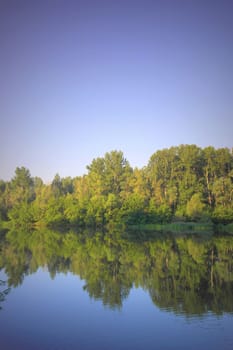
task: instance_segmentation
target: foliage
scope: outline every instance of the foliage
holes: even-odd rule
[[[201,197],[201,194],[199,193],[195,193],[187,203],[186,209],[186,213],[189,219],[196,221],[200,220],[204,213],[205,206]]]
[[[10,226],[23,226],[32,225],[57,226],[67,224],[78,227],[100,227],[119,222],[129,225],[133,224],[166,223],[178,221],[211,221],[225,224],[233,222],[233,152],[226,148],[216,149],[212,147],[200,148],[195,145],[182,145],[157,151],[151,157],[147,166],[141,169],[132,169],[121,151],[112,151],[93,160],[91,164],[87,166],[88,174],[80,177],[73,178],[67,177],[62,179],[57,173],[51,184],[44,184],[40,178],[31,176],[29,170],[24,167],[17,167],[13,179],[8,182],[0,181],[0,228],[5,226],[6,221],[10,222]]]

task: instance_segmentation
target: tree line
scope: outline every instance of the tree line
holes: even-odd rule
[[[24,167],[17,167],[13,178],[9,181],[0,180],[0,228],[5,226],[40,225],[54,226],[59,225],[66,225],[100,227],[112,222],[119,222],[127,224],[158,223],[177,221],[211,221],[217,223],[228,223],[233,222],[233,151],[227,148],[216,149],[212,147],[201,148],[195,145],[181,145],[175,147],[159,150],[150,157],[147,167],[133,169],[125,158],[122,151],[115,151],[108,152],[102,157],[95,158],[87,168],[87,174],[73,178],[69,177],[61,178],[57,173],[50,184],[45,184],[40,177],[32,177],[29,170]]]

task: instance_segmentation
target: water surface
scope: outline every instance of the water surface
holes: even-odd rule
[[[0,345],[2,349],[140,349],[233,349],[233,264],[232,260],[233,242],[231,237],[218,237],[204,238],[187,236],[158,238],[144,242],[130,241],[115,233],[79,234],[72,232],[63,234],[46,230],[42,232],[10,232],[1,243],[1,267],[0,278],[2,282],[1,288],[0,333]]]

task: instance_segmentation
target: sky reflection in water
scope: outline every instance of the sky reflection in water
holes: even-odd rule
[[[203,316],[197,316],[187,317],[183,314],[178,316],[171,312],[161,310],[152,303],[148,293],[141,288],[132,289],[121,310],[113,310],[103,306],[101,301],[90,299],[87,293],[83,290],[84,282],[72,274],[58,274],[53,281],[47,272],[40,269],[36,274],[26,277],[23,285],[13,290],[9,295],[0,314],[1,336],[1,343],[4,349],[100,349],[157,349],[172,349],[176,348],[183,349],[202,349],[206,348],[217,349],[223,348],[232,349],[233,341],[232,332],[233,314],[226,314],[219,316],[209,313]]]

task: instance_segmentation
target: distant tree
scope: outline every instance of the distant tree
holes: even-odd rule
[[[62,195],[62,181],[60,175],[57,173],[54,178],[51,185],[52,193],[55,198],[57,198]]]
[[[132,168],[130,166],[128,161],[124,157],[122,151],[113,151],[105,154],[104,158],[98,158],[93,160],[90,166],[87,166],[88,172],[88,176],[90,179],[90,183],[92,190],[95,194],[99,193],[100,194],[107,195],[108,193],[112,193],[118,195],[123,191],[127,178],[132,172]]]
[[[5,220],[7,217],[7,209],[5,197],[6,195],[6,191],[7,183],[2,180],[0,180],[0,221],[3,220]]]
[[[145,222],[146,220],[145,202],[144,198],[140,194],[134,193],[128,196],[123,203],[121,210],[121,219],[125,222],[129,224],[135,224]]]
[[[165,223],[170,221],[172,217],[172,212],[171,207],[167,204],[166,203],[159,205],[156,202],[154,198],[151,198],[150,202],[149,203],[148,213],[149,215],[148,220],[153,223]]]
[[[205,204],[203,203],[202,196],[200,193],[195,193],[187,203],[186,209],[186,213],[189,219],[194,220],[200,220],[204,215]]]
[[[32,202],[35,198],[34,186],[33,179],[30,174],[30,171],[24,167],[19,168],[18,166],[15,171],[15,175],[10,184],[11,190],[11,198],[12,204],[24,202],[28,203]]]

